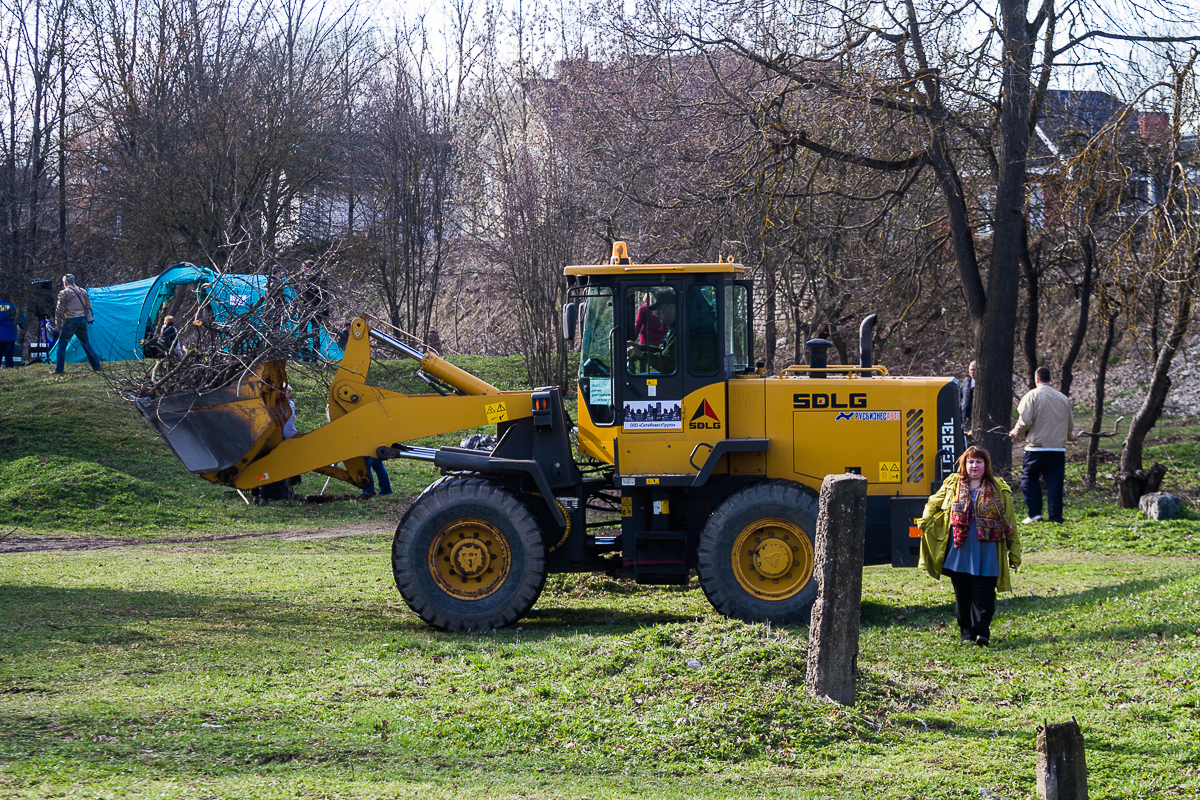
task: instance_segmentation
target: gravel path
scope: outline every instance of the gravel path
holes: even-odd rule
[[[344,526],[336,528],[299,531],[279,531],[246,534],[199,536],[179,536],[139,540],[93,537],[23,537],[12,535],[0,540],[0,553],[56,551],[80,551],[135,548],[149,546],[178,544],[194,544],[255,539],[279,539],[293,541],[328,539],[379,532],[384,527],[377,523]]]

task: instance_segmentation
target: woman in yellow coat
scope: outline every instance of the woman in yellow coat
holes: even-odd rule
[[[922,531],[920,563],[933,577],[949,576],[954,589],[956,613],[962,642],[986,647],[990,640],[990,624],[995,612],[996,592],[1011,590],[1011,574],[1021,565],[1021,548],[1010,488],[1004,480],[992,474],[989,454],[982,448],[973,445],[967,449],[957,462],[957,473],[947,477],[942,486],[927,502],[919,526]]]

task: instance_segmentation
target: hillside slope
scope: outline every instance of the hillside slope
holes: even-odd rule
[[[186,471],[168,447],[130,403],[120,398],[102,376],[91,373],[85,366],[70,365],[66,377],[52,377],[42,366],[0,371],[0,536],[16,527],[20,534],[49,533],[146,537],[178,532],[217,533],[306,528],[379,519],[381,529],[392,528],[410,499],[436,477],[436,470],[419,462],[389,462],[395,495],[367,501],[309,505],[293,502],[248,507],[236,492],[207,482]],[[326,391],[318,376],[294,370],[290,374],[301,433],[323,424]],[[523,377],[519,358],[455,358],[462,365],[502,388],[517,388]],[[372,382],[403,391],[428,391],[413,375],[412,362],[380,362],[372,369]],[[325,479],[307,475],[299,491],[317,495]],[[333,481],[325,493],[359,495],[358,489]],[[452,434],[436,439],[437,444],[458,443],[460,436]]]

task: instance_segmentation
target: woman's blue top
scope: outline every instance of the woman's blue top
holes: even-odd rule
[[[942,568],[982,577],[999,577],[998,542],[979,541],[977,528],[973,518],[966,539],[961,546],[955,548],[952,537]],[[971,490],[971,502],[974,504],[978,490]]]

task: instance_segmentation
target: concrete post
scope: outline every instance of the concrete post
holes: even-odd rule
[[[1074,718],[1070,722],[1059,724],[1047,724],[1037,730],[1037,796],[1046,800],[1087,800],[1088,796],[1084,741],[1079,727]]]
[[[806,689],[815,696],[827,698],[842,705],[854,705],[856,690],[865,531],[865,511],[868,482],[865,477],[855,474],[828,475],[824,480],[820,495],[814,571],[819,584],[819,592],[812,611],[807,659]]]

